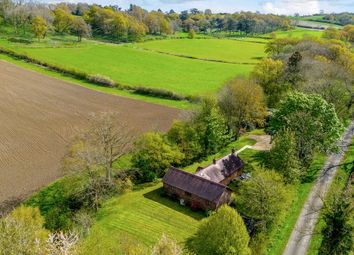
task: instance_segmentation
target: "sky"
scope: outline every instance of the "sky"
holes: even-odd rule
[[[319,13],[323,9],[325,13],[340,12],[354,12],[354,0],[66,0],[70,2],[85,2],[106,5],[112,4],[113,5],[118,5],[124,9],[128,8],[130,4],[136,4],[148,10],[153,10],[160,9],[164,11],[168,11],[172,9],[176,11],[180,11],[192,8],[197,8],[203,10],[210,9],[214,12],[225,12],[248,11],[258,11],[262,13],[269,13],[291,15],[295,13],[299,13],[303,15]],[[62,0],[52,0],[61,2]]]

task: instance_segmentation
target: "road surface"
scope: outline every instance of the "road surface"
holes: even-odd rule
[[[322,171],[310,193],[297,221],[284,252],[283,255],[306,255],[311,239],[313,231],[318,219],[320,211],[323,205],[322,199],[328,190],[338,169],[338,165],[343,161],[344,154],[351,142],[354,132],[354,120],[344,134],[339,144],[340,148],[340,152],[329,155]]]

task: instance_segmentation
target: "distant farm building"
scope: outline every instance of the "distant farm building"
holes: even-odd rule
[[[163,178],[163,183],[166,194],[171,197],[179,199],[181,204],[189,205],[194,209],[201,209],[205,210],[212,209],[216,209],[224,204],[230,204],[232,192],[227,186],[233,180],[241,175],[244,164],[242,160],[237,156],[233,149],[232,153],[218,160],[214,160],[212,164],[205,168],[198,167],[196,174],[192,174],[176,168],[172,166]]]

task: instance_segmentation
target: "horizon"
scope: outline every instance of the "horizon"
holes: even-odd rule
[[[85,1],[79,0],[68,0],[66,2],[75,3],[83,2],[88,4],[109,5],[117,5],[123,9],[128,9],[131,4],[137,5],[149,11],[160,9],[166,13],[172,9],[177,12],[194,8],[201,10],[210,9],[215,13],[231,13],[243,11],[247,11],[281,15],[293,15],[297,13],[301,15],[309,15],[318,14],[322,12],[327,14],[331,13],[354,12],[354,0],[309,0],[311,1],[303,0],[251,0],[246,3],[239,0],[224,0],[220,1],[216,0],[122,0],[118,1],[114,0],[89,0]],[[65,2],[66,1],[58,0],[44,2],[53,3]]]

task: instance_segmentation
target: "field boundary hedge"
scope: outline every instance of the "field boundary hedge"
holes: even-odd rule
[[[98,86],[113,87],[122,90],[126,90],[136,94],[145,95],[164,99],[168,99],[177,101],[181,101],[185,100],[191,102],[191,103],[199,101],[199,97],[193,96],[188,96],[177,94],[171,91],[162,89],[154,88],[150,88],[142,86],[136,86],[123,85],[117,82],[113,81],[108,77],[98,74],[90,74],[71,68],[67,68],[36,59],[27,55],[27,54],[15,52],[15,51],[0,46],[0,54],[6,55],[15,59],[22,60],[29,63],[37,65],[42,67],[62,74],[68,76],[94,84]]]
[[[179,54],[167,52],[156,50],[154,50],[142,47],[138,47],[146,51],[153,52],[157,53],[164,54],[177,57],[186,58],[196,60],[212,62],[223,63],[228,64],[247,65],[254,65],[257,63],[244,62],[240,62],[221,60],[204,58],[200,58],[182,54]]]

